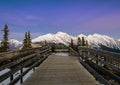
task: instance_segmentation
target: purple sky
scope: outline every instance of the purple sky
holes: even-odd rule
[[[0,29],[3,29],[5,24],[7,24],[10,30],[10,38],[14,38],[19,40],[23,40],[24,36],[24,33],[29,30],[31,31],[32,37],[33,38],[39,35],[49,33],[55,33],[59,31],[65,32],[74,36],[75,36],[82,33],[82,34],[86,34],[86,35],[95,33],[104,34],[111,36],[115,38],[120,38],[120,0],[0,0]],[[0,32],[0,39],[2,39],[2,32]]]

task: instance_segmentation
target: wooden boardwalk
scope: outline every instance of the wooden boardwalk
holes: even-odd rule
[[[90,73],[81,65],[76,57],[66,56],[62,56],[50,55],[38,68],[27,80],[22,84],[25,85],[100,85]]]

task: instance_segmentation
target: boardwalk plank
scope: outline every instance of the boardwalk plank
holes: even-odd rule
[[[61,57],[61,56],[52,55],[50,56],[40,65],[36,71],[37,72],[35,72],[22,84],[25,85],[99,85],[99,84],[89,72],[80,64],[77,58],[68,56]]]

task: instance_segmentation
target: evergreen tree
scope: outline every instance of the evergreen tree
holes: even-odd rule
[[[70,47],[73,48],[74,47],[73,43],[73,39],[71,39]]]
[[[28,39],[27,32],[25,34],[25,39],[23,41],[23,45],[22,49],[24,49],[28,48],[27,39]]]
[[[30,31],[28,31],[27,40],[28,48],[32,48],[31,42],[32,44],[31,40],[31,36]]]
[[[45,40],[44,44],[47,45],[48,45],[47,41]]]
[[[85,46],[85,40],[83,36],[82,39],[82,46]]]
[[[23,41],[23,48],[22,49],[32,48],[31,42],[32,44],[31,40],[31,36],[30,31],[29,31],[25,33],[25,39]]]
[[[81,40],[79,36],[78,38],[77,45],[80,46],[81,46]]]
[[[51,47],[52,52],[55,52],[55,44],[53,43],[52,42]]]
[[[9,33],[8,35],[9,30],[7,25],[5,25],[4,29],[2,31],[4,32],[3,39],[1,43],[0,51],[3,52],[4,52],[8,51],[9,47],[8,37]]]
[[[86,39],[86,46],[88,46],[88,41]]]

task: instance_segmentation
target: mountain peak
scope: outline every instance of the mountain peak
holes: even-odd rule
[[[95,33],[96,34],[91,35],[87,35],[87,36],[83,34],[78,35],[78,37],[84,37],[87,41],[88,39],[88,43],[93,47],[100,47],[100,45],[102,45],[113,48],[115,47],[116,48],[120,48],[120,42],[117,42],[120,40],[115,41],[117,40],[113,38],[106,35],[103,35]],[[51,34],[51,33],[44,35],[38,37],[32,40],[32,42],[44,42],[46,39],[47,42],[54,43],[62,43],[68,46],[71,41],[72,38],[74,42],[76,45],[77,39],[77,37],[74,37],[66,33],[62,32],[58,32],[55,34]]]
[[[10,41],[13,42],[11,41],[15,42],[19,42],[19,41],[15,39],[11,39],[8,41]]]
[[[97,36],[108,37],[107,35],[97,34],[99,33],[94,33],[93,36]]]
[[[79,34],[81,35],[78,35],[78,37],[85,37],[87,36],[83,34]]]
[[[56,35],[69,35],[67,33],[63,32],[57,32]]]
[[[57,34],[67,34],[64,32],[60,32],[62,31],[55,33]]]
[[[68,46],[70,43],[72,38],[75,44],[77,43],[77,37],[84,37],[88,42],[91,47],[98,47],[98,49],[101,45],[112,48],[119,48],[120,50],[120,39],[115,39],[106,35],[97,34],[97,33],[91,35],[87,35],[87,36],[83,34],[81,34],[76,37],[74,37],[66,33],[62,32],[57,32],[56,34],[52,34],[50,33],[43,35],[37,37],[33,39],[32,40],[33,43],[38,42],[42,42],[46,41],[50,43],[60,43],[64,44]],[[11,47],[13,48],[13,45],[15,49],[16,48],[22,45],[22,42],[17,41],[19,40],[14,39],[10,39],[9,42]]]

